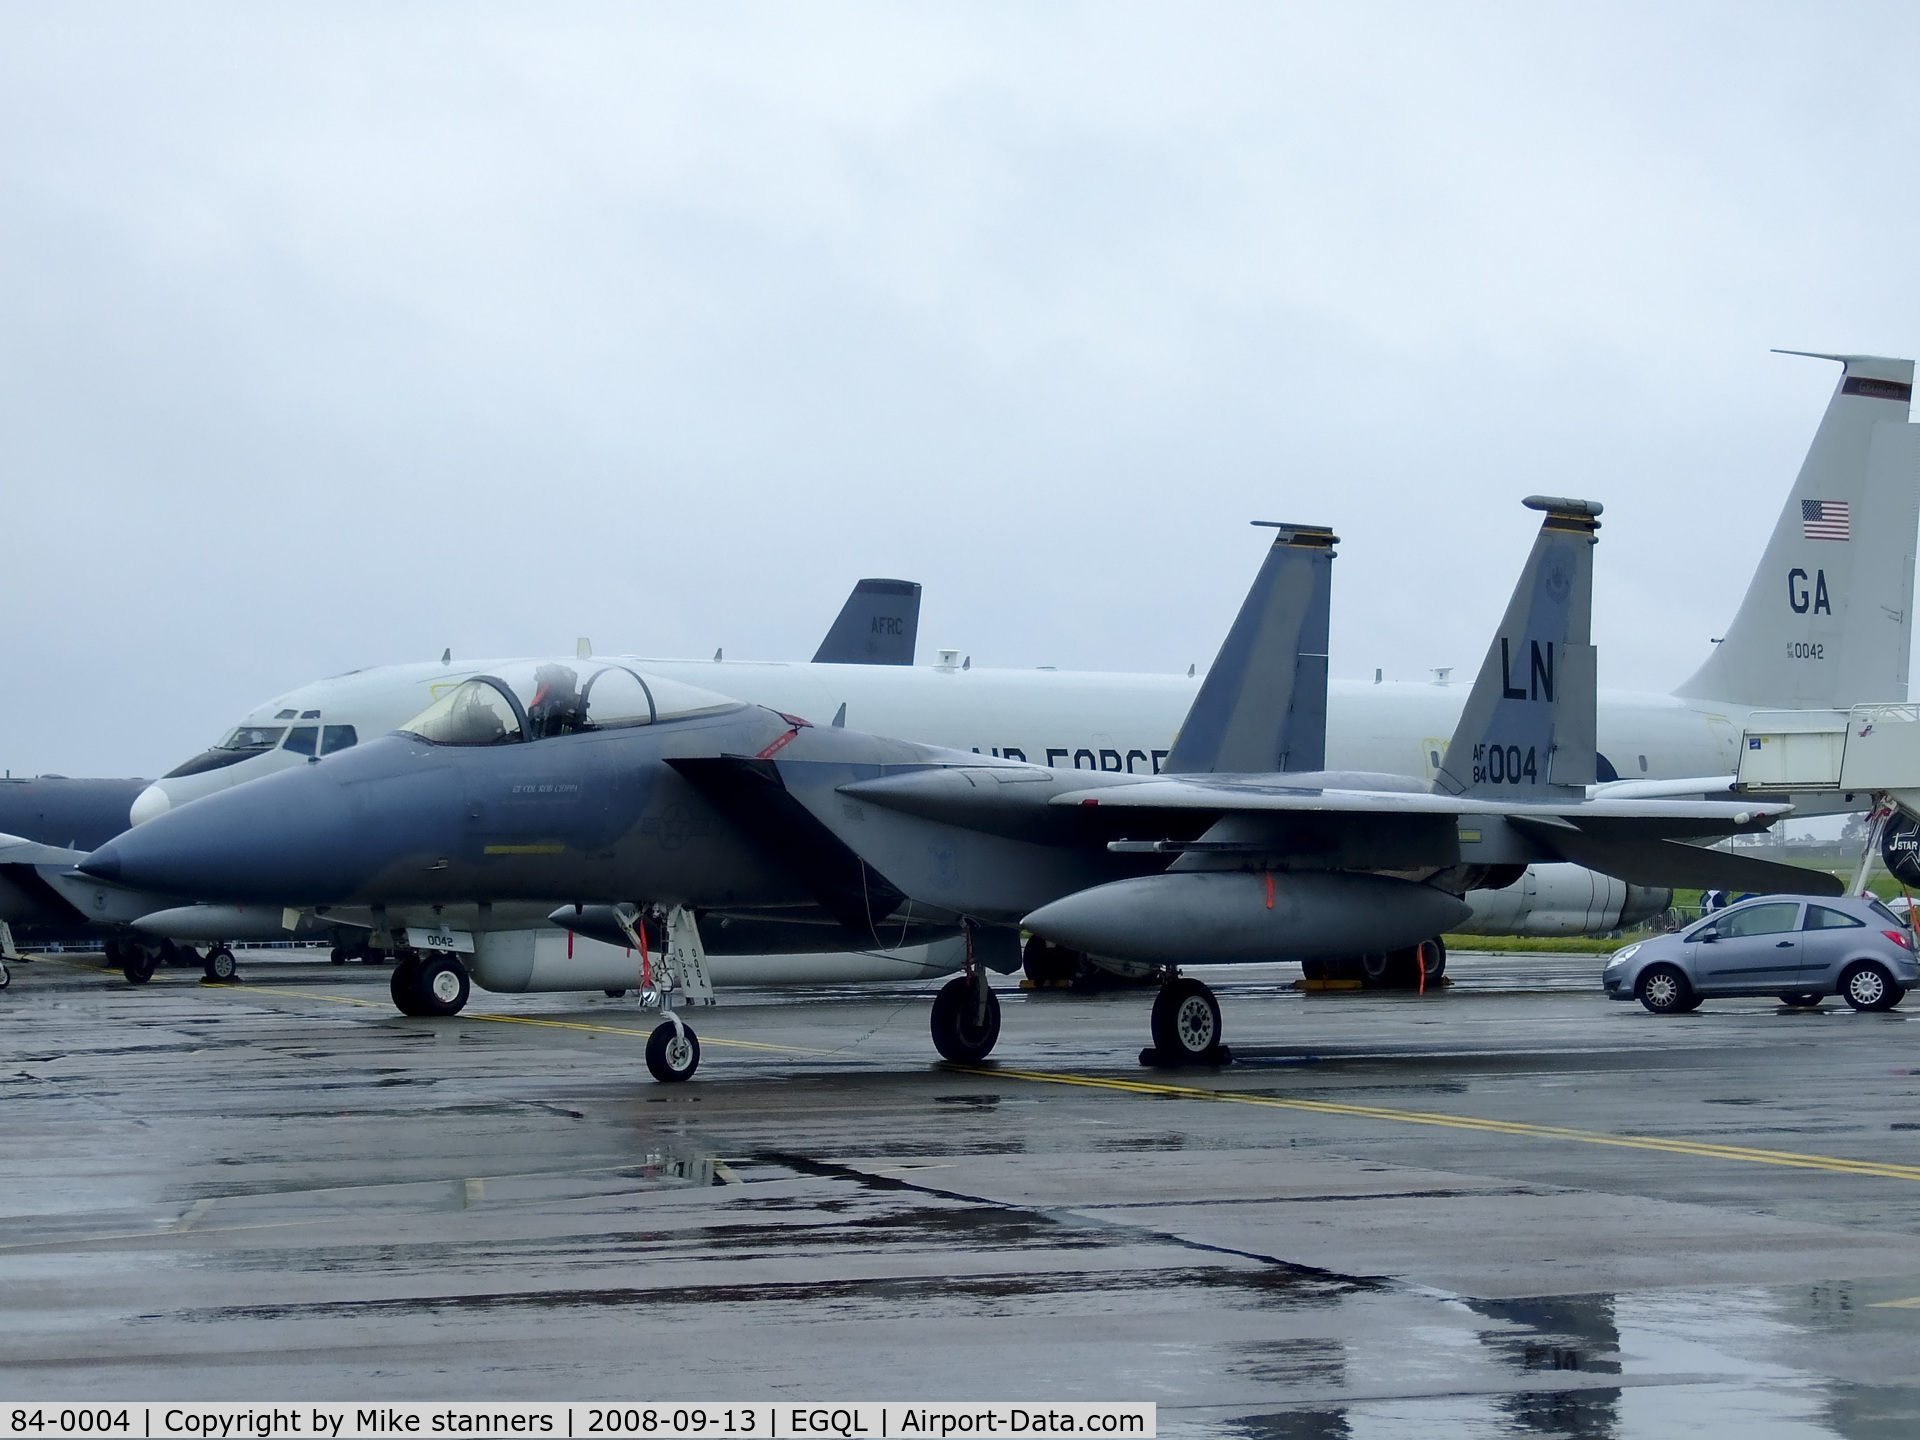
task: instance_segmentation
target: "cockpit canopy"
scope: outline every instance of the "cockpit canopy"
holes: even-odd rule
[[[455,686],[399,729],[440,745],[482,746],[514,743],[576,733],[637,726],[740,708],[740,701],[605,660],[523,661],[494,674],[471,677]]]

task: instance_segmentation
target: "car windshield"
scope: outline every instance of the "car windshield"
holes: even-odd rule
[[[740,708],[739,701],[689,685],[643,673],[622,662],[570,656],[567,660],[524,661],[503,668],[499,674],[475,677],[456,687],[400,729],[437,744],[490,745],[542,739],[599,730],[637,726]]]

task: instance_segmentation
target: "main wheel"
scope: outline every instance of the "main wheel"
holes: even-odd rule
[[[433,1017],[450,1017],[458,1014],[467,1002],[470,994],[470,983],[467,971],[456,955],[445,952],[433,952],[419,962],[413,978],[413,990],[418,1008],[412,1013]]]
[[[1220,1010],[1213,992],[1205,984],[1190,978],[1180,978],[1162,987],[1153,1004],[1151,1027],[1157,1063],[1161,1065],[1203,1064],[1211,1061],[1218,1052],[1222,1028]]]
[[[1029,937],[1023,952],[1023,969],[1027,977],[1037,986],[1044,987],[1072,982],[1077,972],[1079,958],[1076,952],[1052,944],[1037,937]]]
[[[143,945],[135,943],[126,943],[121,947],[122,963],[122,973],[131,985],[145,985],[150,981],[156,967],[156,956]]]
[[[1825,997],[1819,992],[1794,992],[1781,994],[1779,998],[1782,1004],[1794,1008],[1817,1008]]]
[[[963,976],[948,982],[937,994],[930,1016],[930,1029],[936,1049],[945,1059],[958,1063],[977,1063],[987,1058],[996,1044],[1001,1024],[1000,1005],[992,989],[986,989],[984,1016],[976,1020],[976,1002],[973,990],[974,982]]]
[[[10,971],[3,961],[0,961],[0,990],[6,989],[10,984]]]
[[[1699,1001],[1684,973],[1671,964],[1657,964],[1642,972],[1636,984],[1636,996],[1647,1010],[1656,1014],[1681,1014],[1697,1008]]]
[[[1366,988],[1386,988],[1392,984],[1394,966],[1390,954],[1382,952],[1365,954],[1359,957],[1360,976]]]
[[[418,956],[408,955],[397,963],[390,977],[390,995],[396,1007],[402,1014],[419,1017],[429,1013],[425,1008],[418,981],[422,961]]]
[[[224,944],[219,944],[208,950],[203,963],[203,971],[206,980],[217,983],[234,983],[237,978],[237,963],[231,949]]]
[[[619,989],[607,988],[602,992],[609,998],[621,998],[625,996],[627,992],[625,989]]]
[[[1873,963],[1862,963],[1849,968],[1841,978],[1840,992],[1847,1004],[1857,1011],[1883,1011],[1891,1009],[1903,995],[1883,968]]]
[[[330,963],[337,965],[345,965],[347,958],[347,950],[341,945],[337,943],[331,947],[330,956]]]
[[[1443,939],[1437,936],[1415,947],[1421,967],[1424,971],[1425,982],[1430,985],[1444,977],[1446,970],[1446,947]]]
[[[700,1046],[695,1032],[683,1022],[677,1026],[669,1020],[661,1024],[650,1035],[646,1048],[646,1062],[649,1070],[656,1080],[666,1083],[682,1082],[690,1078],[698,1068],[700,1057]]]

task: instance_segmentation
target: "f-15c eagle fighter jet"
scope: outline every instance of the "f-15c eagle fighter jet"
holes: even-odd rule
[[[1831,878],[1686,844],[1765,828],[1791,807],[1694,800],[1587,799],[1595,768],[1595,658],[1588,626],[1598,504],[1531,497],[1545,518],[1436,780],[1324,771],[1328,620],[1334,535],[1316,527],[1282,527],[1159,775],[1065,771],[824,726],[603,661],[469,679],[394,734],[173,811],[108,843],[81,867],[104,880],[215,903],[270,903],[387,924],[428,923],[457,906],[485,931],[490,908],[556,901],[580,929],[600,906],[641,946],[632,917],[665,906],[704,924],[782,924],[866,945],[962,931],[969,939],[968,971],[941,991],[931,1012],[934,1045],[948,1059],[978,1063],[995,1047],[1000,1011],[984,972],[1015,967],[1021,931],[1164,972],[1151,1027],[1159,1064],[1222,1059],[1218,1001],[1177,966],[1371,953],[1415,945],[1464,917],[1466,891],[1510,884],[1531,861],[1573,861],[1635,883],[1815,889]],[[698,1038],[670,1007],[647,1051],[659,1079],[687,1079],[698,1065]]]

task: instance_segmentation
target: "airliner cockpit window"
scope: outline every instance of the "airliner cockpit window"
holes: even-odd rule
[[[647,686],[634,672],[619,666],[609,666],[600,669],[588,679],[583,690],[586,720],[590,728],[611,728],[650,724],[655,716],[654,704]]]
[[[241,726],[233,731],[214,748],[223,750],[238,751],[261,751],[274,748],[285,733],[286,727],[260,726]]]
[[[518,706],[498,683],[483,676],[467,680],[399,729],[439,745],[482,746],[519,742],[525,738]]]

